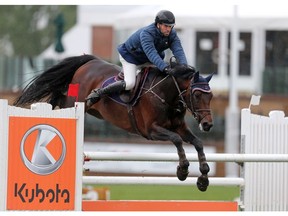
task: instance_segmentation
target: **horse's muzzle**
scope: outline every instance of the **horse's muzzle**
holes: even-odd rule
[[[199,129],[202,131],[208,132],[213,126],[213,121],[212,116],[210,110],[208,113],[204,113],[205,115],[199,117],[198,115],[198,117]]]
[[[213,123],[208,122],[204,122],[201,124],[204,132],[205,130],[206,132],[211,131],[209,130],[213,127]]]

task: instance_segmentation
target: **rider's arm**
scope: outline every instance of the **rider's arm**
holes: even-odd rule
[[[170,48],[173,54],[177,60],[180,64],[187,64],[187,61],[185,53],[181,44],[181,42],[175,30],[174,29],[171,33],[170,38]]]
[[[155,47],[154,42],[154,38],[152,34],[150,32],[146,31],[142,31],[140,35],[141,44],[144,52],[151,63],[153,64],[162,71],[169,65],[160,57],[160,56],[158,52]]]

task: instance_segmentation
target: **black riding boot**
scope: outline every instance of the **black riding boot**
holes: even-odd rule
[[[123,81],[118,81],[107,86],[103,88],[97,89],[93,89],[86,99],[87,106],[89,107],[93,105],[94,104],[99,101],[102,96],[107,95],[125,90],[126,85],[125,81],[121,80]]]

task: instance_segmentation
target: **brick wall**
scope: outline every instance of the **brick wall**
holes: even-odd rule
[[[113,47],[113,28],[110,26],[93,26],[92,31],[92,50],[93,54],[98,56],[104,59],[105,60],[110,60],[112,59]]]

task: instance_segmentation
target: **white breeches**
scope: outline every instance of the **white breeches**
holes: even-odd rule
[[[142,68],[146,66],[151,65],[151,63],[146,63],[141,65],[137,65],[127,62],[119,53],[119,59],[122,65],[122,69],[124,74],[124,80],[126,84],[126,86],[125,90],[130,90],[135,86],[136,78],[137,74],[140,73]]]

